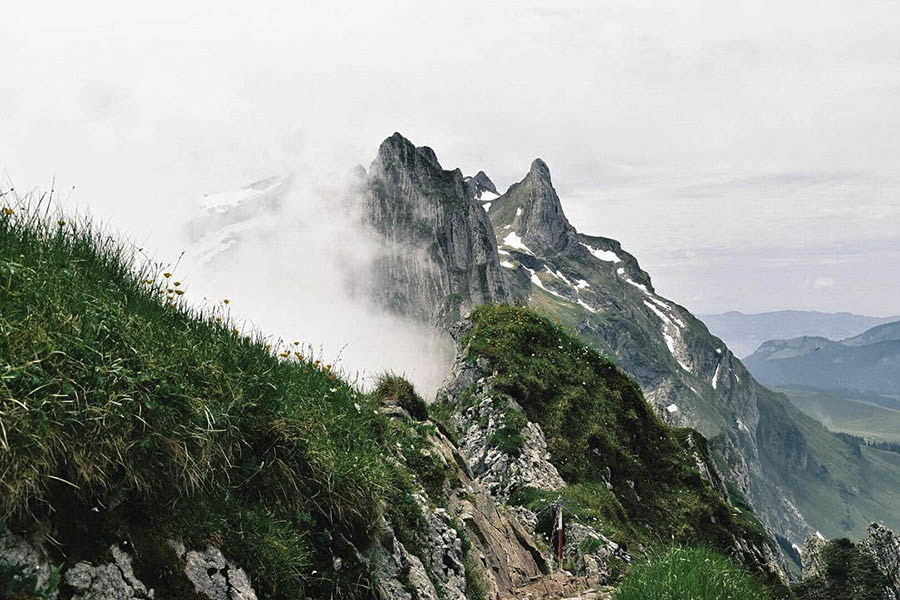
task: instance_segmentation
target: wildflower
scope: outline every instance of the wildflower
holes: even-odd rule
[[[238,335],[239,334],[239,330],[237,328],[233,328],[232,331],[232,332],[234,335]]]
[[[278,355],[282,358],[286,358],[289,356],[289,352],[285,351],[283,352],[282,352]]]
[[[361,408],[359,404],[358,403],[354,403],[354,406],[357,412],[361,412]]]
[[[183,290],[177,289],[179,290],[175,290],[175,294],[179,295],[180,296],[184,294],[184,290]]]
[[[8,216],[10,216],[14,214],[14,210],[12,208],[8,207],[4,207],[3,209],[3,213]]]
[[[228,303],[229,305],[230,301],[228,298],[224,298],[226,299],[223,299],[223,303],[227,305]]]
[[[58,223],[59,226],[61,227],[65,226],[66,222],[63,220],[59,220]]]
[[[294,346],[298,346],[299,345],[299,341],[294,341],[293,344]]]
[[[169,278],[173,275],[172,274],[171,272],[167,272],[163,273],[163,276],[168,279]]]
[[[181,285],[181,282],[179,281],[177,281],[172,284],[176,287],[177,287]]]

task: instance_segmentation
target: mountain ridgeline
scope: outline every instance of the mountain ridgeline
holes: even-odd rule
[[[714,463],[735,495],[744,496],[790,556],[817,530],[828,535],[862,534],[872,519],[900,526],[895,497],[885,489],[870,485],[873,475],[890,482],[900,481],[900,468],[892,464],[873,466],[819,424],[792,406],[784,396],[759,385],[734,354],[685,308],[655,293],[649,274],[614,239],[580,234],[567,220],[546,163],[536,158],[523,179],[500,195],[483,171],[468,179],[458,170],[444,171],[430,147],[416,147],[397,133],[384,141],[364,180],[366,220],[389,243],[373,282],[374,292],[392,310],[444,328],[472,307],[487,302],[522,304],[552,317],[613,360],[639,384],[645,396],[669,424],[694,428],[708,439]]]
[[[744,360],[757,378],[765,384],[778,386],[793,385],[832,390],[848,389],[860,392],[866,392],[900,398],[900,320],[874,327],[856,336],[837,341],[821,337],[802,337],[766,341],[750,356]]]

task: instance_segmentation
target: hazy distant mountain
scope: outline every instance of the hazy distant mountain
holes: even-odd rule
[[[749,314],[733,311],[720,314],[699,315],[711,332],[724,340],[736,355],[743,357],[750,355],[765,341],[776,339],[786,339],[804,336],[816,336],[836,340],[852,337],[878,325],[900,320],[900,316],[886,317],[871,317],[844,312],[836,313],[826,313],[814,311],[785,310],[779,311]]]
[[[855,390],[893,396],[900,396],[900,320],[872,328],[854,337],[837,342],[819,337],[801,337],[783,340],[768,340],[744,361],[754,376],[766,385],[777,386],[803,386],[824,390]]]

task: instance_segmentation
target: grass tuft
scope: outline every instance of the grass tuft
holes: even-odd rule
[[[772,595],[764,583],[756,579],[730,560],[712,550],[705,548],[675,547],[632,568],[631,572],[621,583],[613,595],[613,600],[771,600]]]

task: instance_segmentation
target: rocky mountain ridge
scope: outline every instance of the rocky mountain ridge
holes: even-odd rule
[[[612,239],[581,234],[567,221],[545,161],[534,160],[525,177],[487,205],[505,281],[506,301],[525,304],[554,316],[611,358],[640,384],[646,396],[669,423],[694,427],[709,439],[716,465],[737,492],[747,497],[767,526],[781,538],[785,551],[792,554],[814,530],[835,532],[864,529],[869,516],[892,519],[887,498],[872,500],[843,493],[845,471],[855,480],[864,475],[865,467],[843,449],[840,441],[790,405],[786,398],[759,385],[735,355],[685,308],[655,293],[651,280],[635,258]],[[841,514],[816,510],[823,496],[829,505],[841,506]],[[439,239],[447,234],[439,229],[435,234]],[[840,462],[828,464],[837,455]]]

